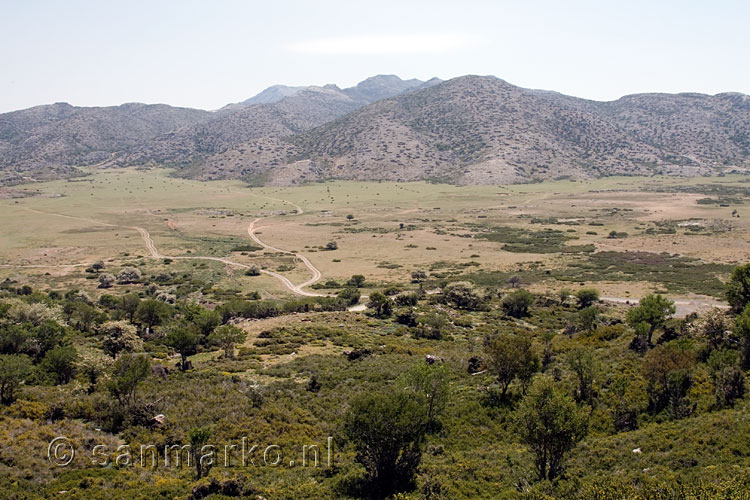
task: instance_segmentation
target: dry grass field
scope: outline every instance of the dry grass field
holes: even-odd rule
[[[311,278],[311,271],[298,256],[303,254],[320,273],[319,286],[329,280],[344,281],[354,274],[363,274],[372,285],[409,284],[412,271],[422,270],[441,280],[466,277],[484,285],[505,282],[509,275],[519,275],[535,292],[595,284],[605,296],[630,299],[651,290],[664,290],[684,299],[715,294],[710,286],[691,289],[689,279],[723,279],[723,269],[750,259],[750,213],[743,201],[750,186],[745,177],[666,178],[612,177],[588,181],[559,180],[541,183],[494,186],[457,186],[423,183],[375,183],[341,182],[312,183],[298,187],[249,188],[236,181],[201,182],[170,177],[168,170],[140,170],[94,171],[88,178],[21,185],[15,193],[26,191],[37,196],[0,198],[0,277],[15,279],[43,289],[78,287],[96,295],[98,282],[85,269],[96,261],[104,261],[106,271],[115,273],[124,266],[137,266],[145,276],[180,272],[215,283],[214,288],[243,294],[258,290],[263,297],[283,297],[295,294],[276,275],[245,276],[245,268],[253,265],[281,275],[297,286]],[[256,218],[255,235],[266,244],[291,254],[262,248],[248,236],[248,227]],[[686,274],[674,269],[687,261],[698,267]],[[624,262],[638,266],[634,269],[620,269]],[[326,250],[328,242],[336,242],[337,250]],[[656,256],[651,263],[644,255]]]

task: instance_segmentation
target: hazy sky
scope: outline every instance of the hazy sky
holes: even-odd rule
[[[344,88],[374,74],[396,74],[404,78],[450,78],[466,74],[492,74],[520,86],[548,89],[587,98],[609,100],[630,93],[650,91],[716,93],[726,91],[750,92],[750,1],[720,1],[502,1],[296,1],[62,1],[0,0],[0,112],[60,101],[78,105],[108,105],[138,101],[213,109],[248,98],[273,83],[295,85],[336,83]]]

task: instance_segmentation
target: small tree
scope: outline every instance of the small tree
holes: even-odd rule
[[[331,241],[327,243],[325,249],[331,251],[336,250],[338,249],[338,245],[335,241]]]
[[[105,267],[104,262],[100,260],[92,264],[92,266],[91,266],[94,271],[98,272],[102,271]]]
[[[119,402],[121,406],[129,406],[133,404],[137,401],[137,395],[136,391],[139,384],[149,376],[151,370],[149,358],[145,355],[136,355],[127,353],[121,356],[113,365],[111,375],[106,385],[107,389],[114,398]]]
[[[725,349],[723,350],[714,350],[711,354],[708,360],[708,364],[711,368],[712,372],[712,377],[715,387],[716,407],[723,408],[734,406],[735,401],[744,397],[746,390],[746,382],[744,373],[738,366],[738,359],[737,352],[732,350]]]
[[[423,443],[426,431],[424,404],[420,397],[411,392],[397,391],[365,393],[354,399],[345,415],[343,430],[345,438],[354,445],[357,453],[355,460],[365,467],[370,492],[374,498],[386,498],[392,494],[412,487],[417,469],[421,461]]]
[[[579,409],[573,400],[557,387],[552,379],[546,376],[537,377],[528,394],[521,403],[516,413],[516,426],[522,442],[530,447],[536,457],[535,461],[539,480],[554,480],[561,472],[565,455],[584,437],[587,431],[587,420],[585,408]]]
[[[103,324],[100,328],[100,332],[103,336],[102,341],[102,349],[113,358],[117,357],[120,352],[134,352],[142,350],[143,346],[143,341],[138,335],[134,326],[125,321],[112,321]]]
[[[201,309],[193,318],[193,322],[203,336],[209,336],[221,323],[222,318],[218,311],[205,309]]]
[[[353,220],[355,218],[353,214],[349,214],[346,216],[347,220]]]
[[[560,305],[564,305],[567,303],[568,299],[572,294],[571,290],[567,288],[563,288],[557,292],[560,303]]]
[[[586,288],[580,290],[575,294],[578,300],[578,305],[580,309],[584,309],[592,305],[599,300],[600,296],[599,291],[595,289],[591,288]]]
[[[141,278],[141,274],[139,270],[133,267],[124,267],[120,272],[117,277],[117,281],[122,284],[126,284],[138,282]]]
[[[598,324],[599,316],[599,311],[594,305],[578,311],[578,322],[580,327],[583,331],[590,332],[596,330]]]
[[[423,397],[426,404],[426,422],[428,431],[433,432],[440,427],[439,418],[445,409],[452,391],[450,380],[450,371],[446,364],[439,364],[417,363],[410,368],[408,372],[401,376],[399,380],[400,385],[405,389],[416,393]]]
[[[99,276],[98,280],[99,282],[99,288],[104,288],[102,289],[111,288],[115,284],[116,278],[113,274],[109,273],[104,273]]]
[[[694,408],[686,398],[688,391],[692,385],[692,371],[694,364],[694,358],[692,353],[670,344],[665,344],[656,347],[647,354],[643,361],[643,374],[648,383],[647,390],[649,394],[649,408],[652,413],[657,413],[668,408],[671,418],[681,418],[689,415],[693,412]]]
[[[226,358],[233,359],[235,345],[244,342],[247,335],[245,331],[233,325],[227,325],[218,326],[208,338],[209,342],[220,347],[224,350]]]
[[[505,296],[502,301],[502,307],[508,315],[516,318],[520,318],[529,315],[529,307],[534,303],[534,296],[526,290],[518,290]]]
[[[750,368],[750,306],[747,306],[735,320],[734,334],[740,339],[741,355],[740,363],[742,368],[746,370]]]
[[[347,281],[347,285],[359,288],[363,287],[365,283],[365,278],[363,275],[357,274],[358,275],[354,275]]]
[[[9,405],[15,401],[17,391],[25,379],[32,373],[33,367],[30,359],[26,355],[6,354],[0,354],[0,403],[4,405]]]
[[[729,280],[726,286],[726,293],[727,299],[734,313],[739,314],[744,310],[746,306],[750,305],[750,263],[745,265],[736,267],[733,271]]]
[[[414,334],[414,338],[425,338],[434,340],[438,340],[442,339],[448,326],[448,322],[446,318],[443,314],[435,313],[429,313],[419,318],[413,316],[414,321],[416,322]],[[408,322],[409,318],[402,318]]]
[[[209,472],[213,463],[213,458],[212,449],[208,453],[204,454],[205,449],[211,436],[211,431],[208,427],[193,428],[189,433],[190,446],[190,450],[196,469],[196,473],[197,479],[206,476]]]
[[[352,287],[346,287],[340,291],[337,295],[337,297],[345,301],[350,305],[354,305],[358,303],[361,297],[361,293],[358,288]]]
[[[539,370],[540,364],[539,357],[533,348],[530,338],[522,335],[504,334],[499,334],[486,346],[487,366],[490,372],[495,375],[502,389],[502,397],[505,398],[510,385],[517,377],[521,382],[524,394],[533,375]]]
[[[49,351],[45,356],[40,366],[47,373],[54,379],[57,384],[67,384],[76,375],[78,356],[76,350],[71,346],[59,346]]]
[[[441,298],[443,302],[450,304],[460,309],[474,311],[482,309],[485,304],[484,299],[476,290],[472,283],[460,281],[450,283],[444,287]]]
[[[246,270],[245,275],[250,276],[259,276],[261,273],[261,268],[256,265],[252,265]]]
[[[676,310],[674,302],[659,294],[649,294],[640,300],[639,305],[629,310],[627,314],[627,323],[640,334],[645,334],[647,343],[651,345],[653,333],[659,328],[662,328],[666,322]]]
[[[153,299],[149,299],[140,301],[135,312],[135,319],[144,326],[150,329],[164,322],[171,314],[172,309],[168,305],[161,301]]]
[[[182,324],[171,328],[165,339],[165,344],[175,350],[181,357],[180,370],[187,371],[187,360],[188,356],[195,354],[200,340],[200,337],[194,326]]]
[[[393,300],[380,292],[374,292],[370,297],[370,299],[367,305],[369,308],[373,309],[375,316],[382,318],[386,318],[391,316],[393,308]]]
[[[134,317],[139,305],[141,301],[137,294],[129,293],[122,296],[120,306],[123,312],[129,319],[130,323],[134,323]]]
[[[593,354],[590,349],[582,347],[576,347],[569,352],[568,357],[568,365],[575,375],[577,383],[577,388],[575,394],[575,399],[580,403],[586,403],[590,404],[593,400],[595,394],[594,387],[594,382],[597,369],[596,363]]]

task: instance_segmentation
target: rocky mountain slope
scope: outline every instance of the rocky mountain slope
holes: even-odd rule
[[[446,81],[402,80],[392,75],[378,75],[352,87],[272,87],[250,99],[213,112],[131,104],[113,108],[80,108],[59,104],[0,115],[0,166],[7,184],[24,176],[47,178],[75,173],[75,166],[97,164],[102,166],[165,165],[178,168],[181,175],[204,179],[243,178],[256,183],[292,184],[312,180],[337,178],[367,180],[435,180],[471,184],[515,182],[569,176],[581,178],[619,174],[654,174],[697,175],[722,169],[750,169],[750,97],[740,94],[644,94],[627,96],[613,102],[596,102],[547,91],[522,89],[495,77],[468,76]]]
[[[8,113],[0,114],[0,177],[9,180],[19,179],[23,176],[42,179],[57,177],[75,172],[74,166],[96,164],[110,159],[113,152],[125,150],[172,130],[204,121],[212,115],[205,111],[161,105],[148,105],[135,103],[112,107],[75,107],[65,103],[56,103]]]
[[[280,141],[254,140],[207,159],[194,173],[204,178],[263,176],[268,182],[286,183],[325,178],[408,180],[431,179],[462,183],[496,183],[571,176],[580,178],[619,174],[701,174],[721,166],[747,167],[750,163],[750,97],[739,94],[721,94],[714,96],[691,94],[668,95],[650,94],[628,96],[613,102],[595,102],[545,91],[523,89],[493,77],[466,76],[433,87],[382,100],[332,122]]]

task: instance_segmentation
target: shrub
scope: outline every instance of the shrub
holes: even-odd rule
[[[584,309],[589,307],[599,300],[600,296],[599,291],[595,289],[591,288],[585,288],[580,290],[575,294],[578,301],[578,305],[580,309]]]
[[[5,354],[0,354],[0,404],[9,405],[15,401],[17,390],[23,382],[32,372],[33,367],[31,362],[27,355]]]
[[[345,415],[343,429],[346,439],[353,444],[357,452],[355,460],[365,468],[367,476],[368,490],[375,498],[385,498],[394,493],[412,488],[414,483],[414,478],[422,457],[422,447],[426,430],[424,402],[413,393],[402,391],[389,391],[365,394],[354,399]]]
[[[133,267],[124,267],[120,272],[117,277],[117,281],[122,284],[126,284],[138,282],[141,278],[141,274],[139,270]]]
[[[534,296],[526,290],[518,290],[505,296],[502,301],[502,306],[506,313],[511,316],[516,318],[520,318],[528,315],[529,307],[534,303]]]

